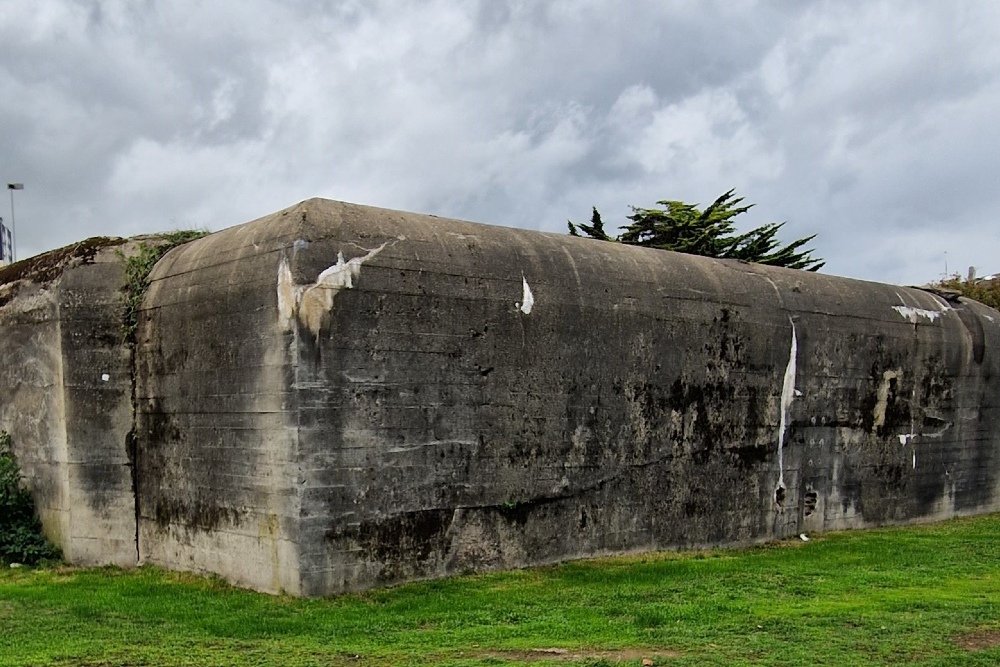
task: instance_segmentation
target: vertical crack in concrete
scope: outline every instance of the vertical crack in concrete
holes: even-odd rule
[[[140,538],[139,534],[140,528],[140,499],[137,436],[137,427],[136,423],[138,406],[136,394],[135,353],[134,348],[130,353],[133,371],[131,380],[132,408],[132,427],[126,435],[126,454],[128,461],[131,484],[133,507],[133,516],[135,525],[134,534],[135,561],[136,565],[141,565]]]
[[[788,411],[795,396],[796,359],[797,355],[797,339],[794,321],[789,318],[792,328],[792,332],[789,359],[786,368],[783,381],[780,408],[780,414],[778,432],[778,453],[779,473],[778,490],[785,490],[784,476],[783,451]]]

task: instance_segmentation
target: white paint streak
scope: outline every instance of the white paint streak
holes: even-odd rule
[[[952,427],[952,423],[945,423],[942,427],[935,431],[927,433],[915,433],[901,434],[896,437],[902,445],[906,445],[916,438],[940,438],[946,431]]]
[[[278,269],[277,296],[279,323],[282,331],[288,332],[292,331],[297,305],[299,289],[295,286],[287,258],[282,256]]]
[[[526,314],[530,314],[534,303],[534,298],[526,279],[522,274],[523,291],[522,300],[519,307],[522,313]]]
[[[917,459],[916,454],[914,451],[912,458],[912,466],[914,470],[916,467]]]
[[[354,288],[354,282],[359,276],[362,264],[371,259],[387,246],[388,241],[362,255],[345,261],[343,253],[339,251],[337,262],[320,273],[313,285],[305,286],[295,286],[287,258],[283,256],[279,265],[277,288],[279,323],[284,331],[291,331],[294,318],[310,329],[314,335],[318,336],[324,318],[332,309],[334,297],[340,290]]]
[[[953,426],[953,424],[949,422],[944,424],[943,426],[936,431],[933,432],[920,434],[922,437],[935,438],[941,437],[945,432]]]
[[[405,453],[428,447],[453,446],[457,445],[473,447],[478,446],[479,442],[472,440],[433,440],[424,442],[407,445],[402,445],[391,447],[385,451],[390,454]]]
[[[891,369],[884,372],[882,380],[877,391],[877,399],[876,404],[873,410],[873,421],[872,432],[875,433],[878,429],[884,425],[886,412],[888,408],[888,404],[890,389],[894,380],[898,381],[902,376],[902,369]]]
[[[942,313],[938,311],[916,308],[905,306],[893,306],[893,310],[914,324],[918,324],[918,318],[925,318],[933,323]]]
[[[797,341],[795,323],[790,319],[792,330],[790,353],[783,380],[780,408],[780,414],[778,436],[779,488],[784,488],[783,450],[788,411],[796,395],[795,384],[796,371]]]

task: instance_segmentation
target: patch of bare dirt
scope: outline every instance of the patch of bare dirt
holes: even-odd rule
[[[640,661],[647,667],[660,664],[667,659],[680,657],[680,653],[675,651],[642,649],[597,650],[587,650],[556,648],[535,648],[537,649],[517,650],[491,651],[480,653],[475,657],[492,658],[520,662],[531,662],[544,660],[565,661],[577,661],[587,659],[602,659],[612,662]]]
[[[954,638],[955,643],[960,647],[966,650],[971,651],[981,650],[1000,646],[1000,629],[992,629],[988,630],[981,630],[970,633],[959,635]]]

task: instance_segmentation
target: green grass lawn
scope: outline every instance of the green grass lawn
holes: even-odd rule
[[[515,572],[455,578],[324,600],[301,600],[240,591],[218,581],[153,569],[3,569],[0,573],[0,665],[570,665],[640,664],[645,657],[657,665],[1000,665],[1000,514],[922,526],[835,534],[736,551],[671,553],[585,561]]]

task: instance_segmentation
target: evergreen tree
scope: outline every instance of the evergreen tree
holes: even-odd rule
[[[816,236],[803,237],[783,247],[776,237],[777,233],[785,223],[769,223],[743,234],[736,233],[734,218],[750,209],[752,205],[742,205],[743,199],[730,189],[702,211],[695,205],[679,201],[665,200],[656,203],[663,208],[651,209],[632,207],[632,215],[628,216],[630,222],[618,237],[612,237],[606,233],[600,214],[594,207],[590,225],[568,222],[570,235],[580,236],[580,232],[591,238],[712,257],[739,259],[768,265],[815,271],[823,266],[824,262],[811,256],[812,250],[802,248]]]

